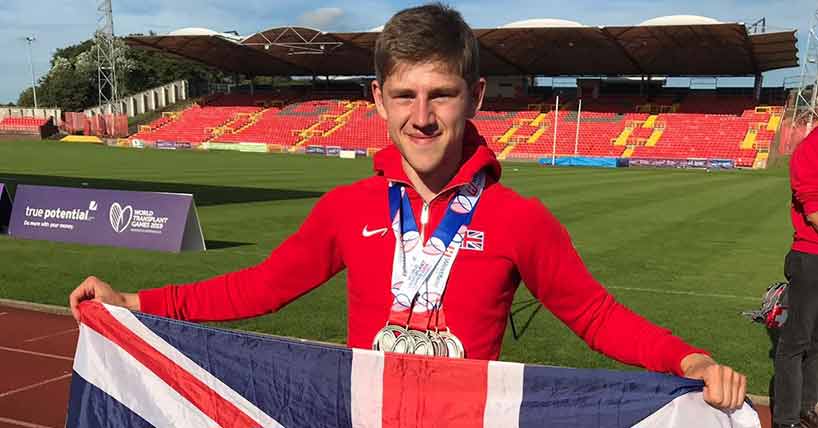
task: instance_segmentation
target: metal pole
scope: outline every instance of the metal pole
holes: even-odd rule
[[[33,36],[28,36],[25,38],[28,44],[28,52],[32,81],[32,86],[34,105],[34,109],[38,108],[38,105],[36,91],[36,84],[35,75],[32,56],[32,43],[37,39]]]
[[[559,97],[557,94],[555,106],[554,130],[553,136],[552,155],[552,166],[555,166],[556,141],[557,137],[558,116],[559,114]]]
[[[578,139],[581,120],[582,104],[582,100],[580,97],[579,102],[578,111],[577,115],[576,130],[575,142],[574,155],[576,156],[578,153]]]

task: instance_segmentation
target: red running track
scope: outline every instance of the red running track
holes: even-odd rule
[[[19,428],[64,427],[74,352],[78,333],[77,323],[69,316],[16,308],[0,305],[0,428]]]
[[[78,332],[78,327],[72,316],[0,305],[0,428],[62,428],[65,423],[71,373]],[[763,428],[770,428],[770,414],[767,406],[757,406]]]

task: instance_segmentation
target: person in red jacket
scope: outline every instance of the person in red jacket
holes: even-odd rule
[[[101,280],[90,276],[70,294],[70,304],[75,313],[79,301],[92,299],[153,314],[193,321],[215,321],[252,317],[276,311],[346,268],[348,283],[348,346],[438,356],[497,359],[514,294],[521,280],[537,299],[595,350],[624,363],[705,381],[704,399],[715,406],[734,410],[743,404],[746,386],[745,376],[714,361],[705,351],[697,349],[625,308],[590,275],[573,246],[567,231],[537,199],[522,197],[499,182],[502,167],[469,120],[480,109],[487,82],[479,76],[478,40],[458,12],[438,4],[403,10],[390,19],[379,36],[374,50],[376,77],[371,86],[378,113],[386,120],[389,135],[394,144],[374,155],[375,176],[336,188],[321,197],[301,227],[258,265],[199,282],[139,291],[135,294],[117,292]]]
[[[790,176],[792,193],[791,218],[794,230],[793,244],[785,260],[785,274],[789,282],[788,293],[788,317],[781,328],[774,363],[775,367],[773,420],[777,427],[795,427],[818,428],[818,416],[814,410],[818,400],[818,129],[814,129],[798,146],[790,159]]]

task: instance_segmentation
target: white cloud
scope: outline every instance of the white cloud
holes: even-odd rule
[[[336,23],[346,13],[340,8],[333,7],[331,8],[320,8],[306,12],[299,17],[299,24],[318,29],[324,30]]]

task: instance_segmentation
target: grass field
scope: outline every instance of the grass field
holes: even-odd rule
[[[567,227],[589,268],[623,303],[695,344],[711,350],[717,358],[750,375],[749,392],[766,394],[772,370],[771,343],[764,329],[739,315],[742,310],[755,309],[767,284],[782,277],[782,262],[790,241],[787,170],[717,172],[640,169],[549,169],[530,164],[509,163],[505,164],[503,181],[521,193],[541,198]],[[65,306],[68,292],[87,275],[94,274],[127,291],[174,282],[197,280],[259,262],[290,233],[296,229],[321,193],[337,184],[350,182],[370,174],[372,161],[218,152],[177,152],[123,149],[49,142],[0,142],[0,183],[26,183],[165,191],[194,192],[209,251],[174,255],[136,250],[0,238],[0,297]],[[521,286],[514,308],[514,321],[523,335],[516,341],[508,328],[502,359],[507,360],[578,367],[623,368],[590,350],[547,311],[534,304],[526,289]],[[228,324],[238,328],[341,343],[345,340],[345,278],[343,274],[274,315]]]

